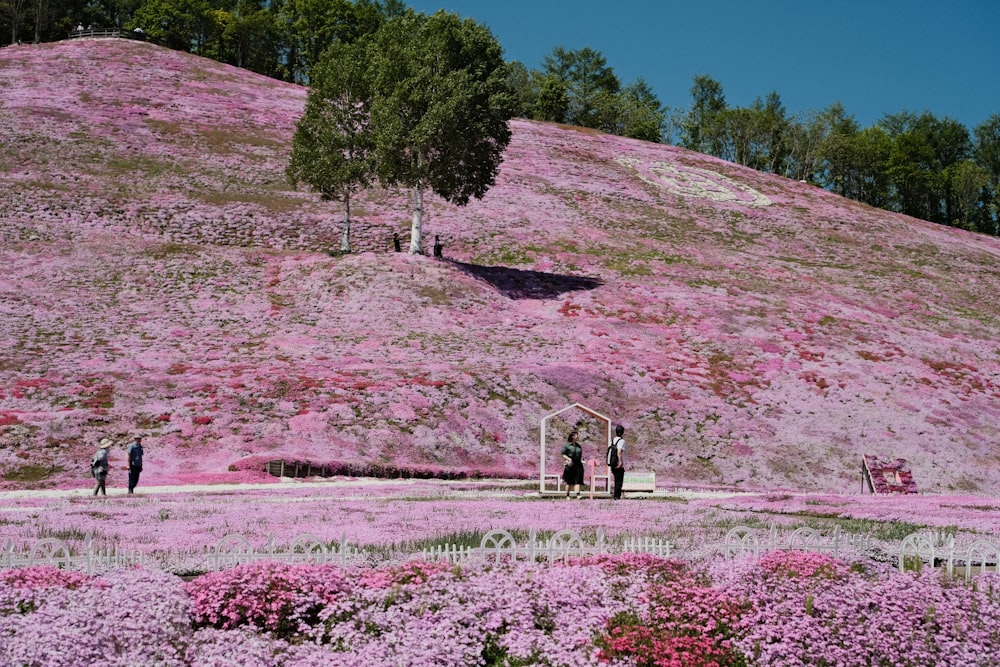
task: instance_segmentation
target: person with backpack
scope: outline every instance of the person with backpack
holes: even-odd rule
[[[625,453],[624,428],[621,424],[615,426],[615,436],[609,444],[606,461],[613,477],[613,499],[617,500],[621,499],[625,468],[624,463]]]
[[[129,471],[128,494],[133,494],[134,490],[138,483],[140,474],[143,468],[142,464],[143,454],[142,440],[141,436],[135,436],[132,442],[126,449]]]
[[[91,464],[91,472],[96,481],[93,493],[94,497],[99,493],[106,496],[106,480],[109,468],[109,464],[108,451],[111,447],[113,443],[110,439],[105,438],[100,441],[99,447],[93,457]]]

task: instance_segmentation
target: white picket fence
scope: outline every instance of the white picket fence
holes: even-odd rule
[[[860,534],[845,534],[837,525],[829,536],[809,527],[800,527],[789,533],[783,533],[773,526],[762,535],[757,531],[745,526],[736,526],[726,533],[722,547],[722,553],[726,558],[749,556],[755,557],[767,552],[793,550],[824,553],[838,559],[850,552],[863,553],[871,547],[873,541],[869,536]]]
[[[530,531],[526,543],[519,545],[511,531],[493,530],[483,536],[478,547],[446,544],[408,554],[410,558],[451,562],[521,560],[552,563],[601,554],[634,553],[689,559],[697,557],[754,558],[768,552],[793,550],[824,553],[836,558],[852,555],[863,557],[872,549],[879,546],[897,560],[900,571],[923,565],[942,568],[950,574],[967,578],[989,572],[1000,574],[1000,541],[981,538],[960,545],[953,536],[925,532],[910,534],[897,545],[877,545],[869,536],[844,534],[838,527],[828,535],[807,526],[783,533],[774,527],[761,532],[745,526],[737,526],[728,531],[722,543],[705,545],[698,555],[679,553],[668,540],[652,537],[626,537],[620,540],[608,541],[603,530],[598,528],[593,541],[587,541],[575,531],[567,529],[556,532],[548,540],[539,539],[535,530]],[[152,554],[133,549],[97,549],[89,535],[77,549],[65,541],[54,538],[43,538],[20,550],[8,539],[0,556],[0,568],[9,568],[47,565],[95,574],[119,567],[142,567],[192,573],[213,571],[259,561],[278,561],[292,563],[333,563],[343,566],[374,563],[388,557],[385,552],[368,551],[349,544],[345,536],[333,543],[309,534],[299,535],[286,545],[277,545],[272,535],[262,547],[256,547],[244,536],[232,534],[223,537],[212,547],[197,551]]]
[[[91,536],[86,536],[82,550],[74,550],[68,542],[54,538],[45,538],[37,540],[26,550],[19,552],[11,540],[7,540],[0,558],[0,568],[8,568],[50,565],[65,569],[81,570],[91,573],[99,572],[121,567],[158,567],[158,563],[150,556],[134,549],[124,549],[117,547],[109,549],[95,549]]]
[[[670,541],[651,537],[629,538],[620,543],[607,543],[603,529],[598,528],[593,544],[585,541],[577,532],[567,529],[556,532],[547,540],[539,540],[534,529],[530,531],[527,542],[523,545],[518,545],[513,534],[505,530],[493,530],[483,536],[478,547],[444,544],[415,553],[412,557],[427,560],[444,560],[453,564],[471,560],[494,561],[523,559],[532,562],[542,561],[550,563],[600,554],[632,552],[667,557],[672,555]]]
[[[956,536],[930,532],[909,534],[902,542],[898,552],[898,566],[901,571],[919,566],[942,567],[950,576],[961,576],[968,581],[975,575],[989,573],[1000,574],[1000,542],[981,538],[975,539],[964,545],[956,544]]]
[[[196,572],[214,571],[258,561],[280,561],[292,563],[335,563],[346,567],[368,557],[365,552],[348,544],[345,537],[337,544],[329,544],[312,535],[304,534],[296,537],[286,546],[278,547],[271,535],[262,547],[256,548],[245,536],[230,534],[220,539],[214,547],[197,550],[172,550],[165,553],[154,554],[118,547],[103,550],[94,548],[92,536],[86,537],[81,548],[75,548],[68,542],[54,538],[39,539],[28,548],[19,551],[12,541],[8,540],[0,557],[0,569],[47,565],[95,574],[115,568],[128,567],[144,567],[169,571]]]
[[[343,567],[367,560],[368,556],[365,551],[348,544],[346,537],[342,536],[339,544],[330,544],[311,534],[298,535],[287,547],[278,548],[275,544],[273,535],[269,537],[267,543],[259,550],[254,548],[250,541],[241,535],[231,534],[220,539],[210,557],[211,570],[219,570],[238,565],[261,561],[278,561],[292,563],[334,563]]]

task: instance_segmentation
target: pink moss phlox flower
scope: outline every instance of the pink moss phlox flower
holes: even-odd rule
[[[613,627],[599,653],[599,659],[603,662],[618,662],[624,655],[629,657],[628,663],[640,667],[720,667],[741,665],[740,658],[732,654],[727,648],[717,645],[712,638],[705,636],[685,636],[665,635],[656,628],[643,625],[630,625]]]
[[[626,552],[622,553],[598,554],[581,558],[570,559],[570,564],[585,566],[597,566],[606,573],[627,576],[639,573],[654,581],[675,581],[690,574],[690,563],[678,560],[673,560],[649,554]]]
[[[759,567],[764,571],[790,577],[816,577],[835,578],[845,575],[849,569],[847,564],[828,555],[822,553],[792,550],[770,552],[760,557]]]
[[[32,590],[42,588],[57,587],[73,589],[88,585],[103,586],[108,585],[99,579],[93,578],[85,574],[45,565],[0,571],[0,586],[7,586],[15,588]]]
[[[709,586],[707,578],[684,564],[662,559],[657,563],[649,558],[630,558],[638,573],[644,564],[662,573],[649,583],[645,595],[637,599],[638,607],[612,616],[607,623],[604,632],[595,640],[601,661],[611,662],[627,658],[634,665],[656,667],[722,667],[728,665],[743,665],[742,656],[731,647],[731,640],[742,630],[741,619],[747,604],[727,591]]]
[[[350,587],[342,570],[333,566],[292,565],[271,561],[263,561],[203,575],[184,586],[191,599],[195,625],[228,629],[247,625],[274,632],[277,636],[289,636],[318,621],[318,612],[325,606],[333,602]]]
[[[357,583],[372,588],[388,588],[393,586],[410,585],[417,585],[425,582],[431,577],[442,572],[460,572],[459,568],[441,561],[433,561],[413,560],[400,565],[377,570],[362,569],[358,572]]]

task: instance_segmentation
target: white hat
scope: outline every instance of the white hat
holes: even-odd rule
[[[100,443],[99,447],[103,449],[109,448],[113,446],[113,445],[112,441],[108,438],[103,438],[100,442]]]

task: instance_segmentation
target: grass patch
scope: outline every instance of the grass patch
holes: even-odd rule
[[[4,475],[5,481],[20,482],[39,482],[64,471],[66,469],[60,466],[35,464],[26,464],[8,471]]]
[[[190,244],[172,242],[168,242],[150,246],[142,251],[143,255],[154,259],[161,260],[176,256],[194,256],[200,247]]]

